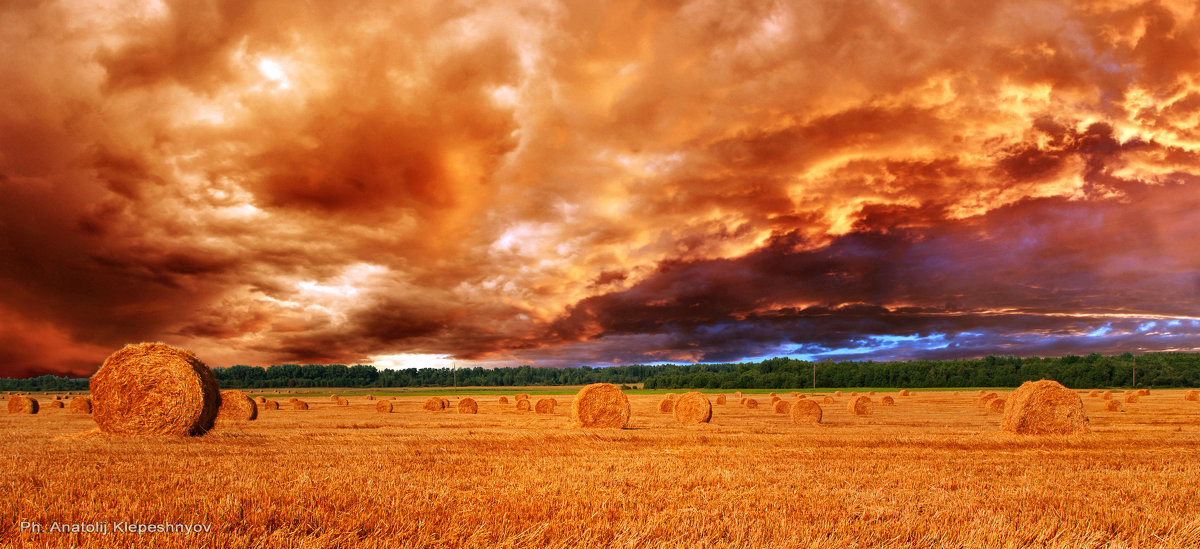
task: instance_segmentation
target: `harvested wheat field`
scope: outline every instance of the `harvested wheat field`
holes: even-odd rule
[[[1029,437],[1000,431],[1001,416],[979,408],[973,394],[927,391],[857,417],[844,405],[826,406],[817,424],[800,424],[791,416],[737,406],[712,406],[709,423],[687,424],[657,410],[663,395],[594,391],[580,412],[627,422],[625,429],[581,429],[571,425],[576,388],[553,395],[564,405],[547,414],[526,414],[488,394],[460,394],[477,402],[477,414],[426,412],[426,394],[396,398],[392,414],[376,413],[378,403],[363,401],[340,407],[325,394],[298,394],[310,410],[298,414],[278,395],[266,392],[267,400],[285,407],[262,406],[257,421],[220,424],[203,436],[120,436],[96,432],[93,417],[53,408],[38,414],[0,414],[0,483],[13,497],[5,499],[0,546],[47,547],[609,547],[714,546],[743,547],[1186,547],[1200,545],[1200,417],[1200,405],[1184,399],[1185,391],[1157,390],[1123,412],[1107,412],[1101,399],[1081,400],[1089,422],[1086,434]],[[211,529],[203,534],[112,533],[111,524],[123,521],[148,524],[202,524]],[[108,535],[46,532],[55,523],[109,523]],[[794,402],[814,405],[827,393],[809,392]],[[42,532],[22,531],[18,521],[41,524]]]

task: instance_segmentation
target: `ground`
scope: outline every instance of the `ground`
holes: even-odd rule
[[[1080,393],[1090,420],[1090,434],[1063,437],[1026,437],[999,432],[1000,416],[977,406],[977,391],[876,392],[896,399],[895,407],[875,407],[871,416],[852,416],[846,408],[849,392],[824,408],[824,425],[797,425],[765,406],[746,410],[734,398],[716,407],[709,425],[683,426],[657,410],[661,395],[631,395],[633,416],[626,430],[580,430],[569,426],[571,393],[555,395],[560,404],[551,415],[522,412],[482,394],[478,415],[422,411],[425,396],[399,395],[393,414],[376,413],[375,402],[351,393],[349,407],[337,407],[325,393],[268,395],[281,400],[297,395],[311,404],[309,411],[261,410],[257,421],[222,425],[200,438],[125,438],[96,434],[91,417],[45,406],[35,416],[0,413],[1,546],[30,547],[456,547],[1007,547],[1180,547],[1200,544],[1200,403],[1184,400],[1184,392],[1163,390],[1109,413],[1100,398]],[[115,523],[211,525],[208,533],[112,533]],[[54,523],[106,524],[110,533],[48,533]],[[454,402],[471,392],[442,391]]]

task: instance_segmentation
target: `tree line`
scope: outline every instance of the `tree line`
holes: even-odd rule
[[[1126,353],[1112,356],[1101,355],[1046,357],[989,356],[977,359],[949,360],[812,362],[786,358],[774,358],[754,363],[553,368],[517,367],[497,368],[380,370],[371,365],[282,364],[265,368],[243,365],[212,369],[221,387],[240,389],[349,387],[373,388],[400,387],[581,385],[602,382],[627,385],[641,383],[648,389],[760,389],[868,387],[921,388],[940,387],[1013,387],[1030,380],[1053,379],[1069,387],[1200,387],[1200,353],[1154,353],[1137,355]],[[86,391],[88,379],[46,376],[23,379],[0,379],[0,391]]]

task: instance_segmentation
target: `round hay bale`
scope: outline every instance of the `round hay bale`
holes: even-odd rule
[[[393,410],[393,405],[391,401],[387,400],[379,400],[375,407],[377,412],[384,413],[391,413]]]
[[[1184,397],[1185,401],[1200,401],[1200,391],[1193,390],[1186,393]]]
[[[630,415],[630,408],[627,396],[616,386],[608,383],[598,383],[586,386],[579,391],[572,402],[571,415],[574,426],[585,428],[625,428]]]
[[[868,396],[862,395],[854,397],[849,401],[848,406],[849,412],[854,415],[869,415],[873,412],[874,404]]]
[[[340,400],[338,396],[339,395],[333,394],[330,397],[330,401],[336,403],[338,403]]]
[[[893,397],[884,395],[886,396],[881,397],[880,402],[880,406],[894,406],[895,404]]]
[[[790,412],[791,404],[789,401],[783,400],[781,399],[774,402],[772,406],[775,413],[786,414]]]
[[[555,398],[551,397],[547,399],[551,402],[551,404],[556,407],[559,405],[559,404],[557,400]]]
[[[94,419],[102,432],[121,435],[202,435],[213,427],[220,404],[219,387],[210,369],[191,352],[160,343],[140,343],[126,346],[109,356],[89,382]]]
[[[875,392],[874,391],[870,391],[867,395],[872,397],[875,396]]]
[[[1114,400],[1110,400],[1105,403],[1105,407],[1106,411],[1112,411],[1116,412],[1121,410],[1120,404]]]
[[[517,401],[516,405],[517,411],[530,411],[532,407],[528,399],[522,399]]]
[[[1112,398],[1112,391],[1110,390],[1106,390],[1101,394],[1101,398],[1104,400],[1111,400]]]
[[[734,398],[737,399],[741,399],[743,395],[742,394],[740,391],[738,391],[734,393]]]
[[[217,421],[223,423],[227,422],[248,421],[254,421],[257,417],[257,406],[253,399],[240,390],[226,390],[220,392],[221,402],[218,410]]]
[[[977,405],[981,407],[986,408],[989,401],[998,397],[997,393],[992,392],[981,396],[977,399]]]
[[[55,395],[54,400],[56,401],[58,401],[62,400],[62,396],[58,395]]]
[[[295,397],[289,397],[288,402],[290,403],[294,403],[298,401],[299,401],[299,399]]]
[[[806,399],[807,397],[808,396],[802,393],[798,393],[795,398],[798,399]]]
[[[445,409],[445,402],[441,397],[431,396],[424,402],[423,409],[427,411],[441,411]]]
[[[793,423],[800,424],[820,424],[822,417],[822,408],[814,400],[804,399],[792,403],[789,415]]]
[[[777,394],[774,392],[770,392],[768,396],[771,397],[777,397]]]
[[[451,401],[446,397],[441,397],[441,399],[443,403],[443,408],[448,410],[451,406]]]
[[[528,394],[519,394],[515,395],[515,400],[528,400],[530,399],[530,395]]]
[[[835,403],[835,399],[831,396],[826,395],[822,400],[823,405],[824,404],[831,404]]]
[[[260,396],[255,399],[257,404],[262,404],[266,402],[267,400],[264,396]]]
[[[497,402],[500,404],[507,404],[509,403],[509,399],[505,396],[500,396]]]
[[[552,413],[556,404],[553,399],[547,398],[540,398],[535,405],[535,412],[541,414],[547,414]]]
[[[1134,392],[1128,392],[1125,394],[1124,401],[1126,403],[1137,403],[1140,395]]]
[[[745,407],[749,409],[757,409],[758,405],[757,400],[751,398],[747,398],[745,403]]]
[[[259,408],[266,410],[279,410],[279,405],[278,401],[272,400],[268,400],[262,404]]]
[[[1005,405],[1005,399],[1001,398],[995,398],[988,401],[986,407],[987,411],[991,413],[1003,413]]]
[[[1141,389],[1137,391],[1138,396],[1149,396],[1150,394],[1150,390],[1148,389]]]
[[[714,400],[716,405],[725,405],[726,403],[726,398],[724,394],[718,394],[715,398]]]
[[[376,400],[376,397],[373,395],[368,394],[367,396],[366,394],[366,400],[372,400],[370,401]]]
[[[308,410],[309,406],[307,402],[303,401],[296,399],[298,400],[292,401],[293,410]]]
[[[64,406],[62,401],[60,400],[53,400],[55,401],[51,401],[50,406],[52,408],[63,408]]]
[[[834,393],[834,396],[838,398],[842,397],[842,392],[839,390]]]
[[[781,397],[777,396],[772,396],[770,400],[771,400],[772,406],[777,402],[784,400]]]
[[[1098,397],[1099,395],[1099,391],[1094,389],[1090,391],[1089,390],[1088,396],[1091,397]]]
[[[673,416],[676,422],[686,424],[692,424],[707,423],[711,420],[712,412],[712,406],[707,396],[699,392],[694,391],[683,394],[676,399],[673,406]]]
[[[672,411],[674,402],[673,399],[668,398],[664,398],[659,402],[658,407],[658,411],[661,413],[671,413]]]
[[[746,403],[748,399],[744,397],[743,397],[739,399],[739,405],[745,406]]]
[[[91,414],[92,412],[92,405],[89,398],[80,396],[73,398],[70,404],[69,410],[74,413]]]
[[[1001,428],[1006,431],[1022,434],[1067,434],[1087,431],[1088,418],[1084,411],[1081,396],[1053,380],[1027,381],[1009,396],[1002,419]]]
[[[349,401],[345,398],[338,398],[336,402],[336,406],[341,406],[345,407],[350,405]]]
[[[8,412],[11,414],[19,413],[20,414],[37,414],[39,410],[39,404],[37,400],[33,398],[25,396],[13,396],[8,403]]]
[[[457,411],[461,414],[478,414],[478,407],[477,402],[473,399],[468,397],[460,400],[457,404]]]
[[[910,392],[906,389],[904,389],[899,392],[899,396],[909,396],[910,394]]]

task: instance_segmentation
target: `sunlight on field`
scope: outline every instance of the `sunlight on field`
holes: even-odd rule
[[[2,504],[1,545],[68,547],[140,546],[281,547],[612,547],[705,546],[763,547],[1014,546],[1089,547],[1200,545],[1200,403],[1183,400],[1184,391],[1156,391],[1118,412],[1105,412],[1103,399],[1082,394],[1092,433],[1069,437],[1024,437],[998,432],[1000,416],[977,405],[977,392],[876,393],[894,397],[895,407],[876,406],[870,416],[852,416],[846,407],[849,394],[824,407],[824,425],[800,427],[764,405],[750,411],[733,400],[715,407],[711,424],[684,427],[657,410],[661,395],[632,395],[630,429],[580,430],[569,427],[570,395],[560,395],[553,414],[522,413],[493,394],[476,395],[478,415],[422,411],[423,396],[399,396],[393,413],[376,413],[376,401],[354,393],[341,408],[325,392],[304,396],[311,410],[260,410],[259,420],[216,429],[200,438],[121,438],[98,434],[90,417],[45,405],[37,415],[0,414]],[[48,534],[50,524],[113,522],[211,524],[210,534]],[[22,531],[22,523],[39,523],[43,532]]]

